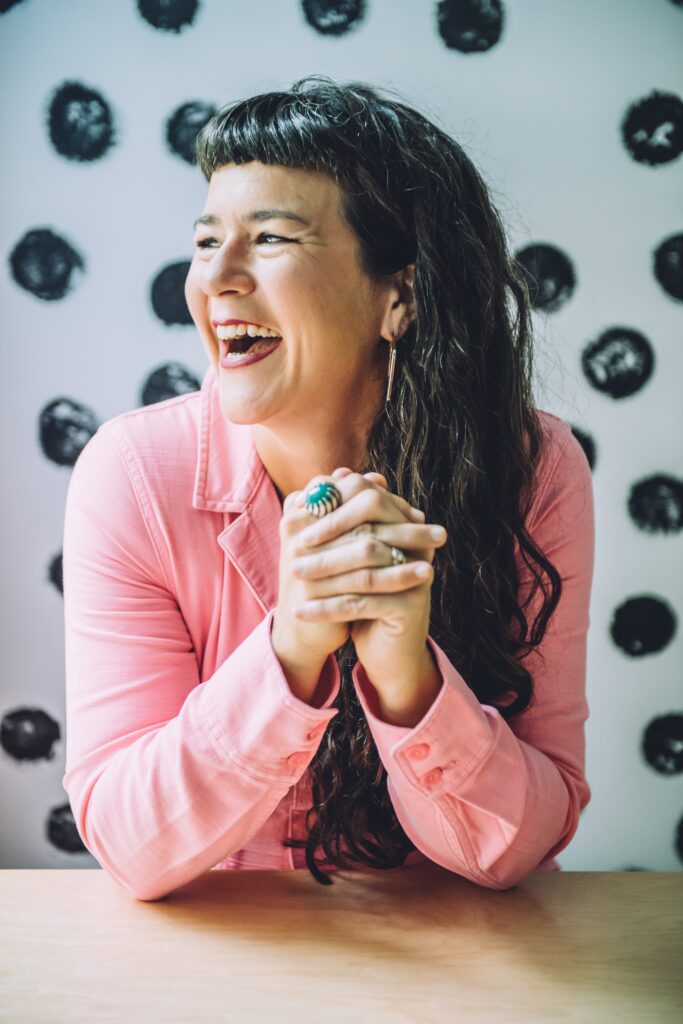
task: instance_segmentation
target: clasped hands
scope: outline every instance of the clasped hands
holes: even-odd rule
[[[280,530],[281,540],[280,619],[285,614],[302,647],[324,659],[350,637],[368,678],[378,693],[381,709],[398,723],[418,721],[437,695],[442,680],[426,642],[429,626],[434,552],[448,537],[443,527],[425,523],[424,514],[390,491],[383,475],[374,473],[360,474],[342,466],[329,476],[313,477],[308,486],[331,477],[342,495],[342,505],[316,521],[305,509],[305,491],[294,491],[285,499]],[[400,548],[408,558],[404,564],[392,565],[390,547]]]

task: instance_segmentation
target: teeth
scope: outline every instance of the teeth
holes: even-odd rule
[[[224,358],[226,358],[228,362],[236,362],[244,360],[249,358],[249,353],[243,353],[234,352],[230,353],[227,353]]]
[[[243,336],[246,334],[251,337],[273,337],[277,338],[282,337],[274,331],[268,328],[241,323],[224,326],[217,326],[216,331],[218,338],[225,340]]]

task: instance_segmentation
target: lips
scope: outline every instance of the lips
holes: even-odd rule
[[[238,318],[230,318],[232,319],[218,320],[212,320],[211,322],[214,327],[244,323],[244,324],[271,330],[276,330],[267,325],[255,322],[246,321],[246,320]]]

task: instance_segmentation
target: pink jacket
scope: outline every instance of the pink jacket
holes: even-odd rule
[[[63,551],[66,684],[66,765],[63,781],[83,844],[117,883],[141,901],[158,899],[210,869],[305,869],[304,851],[281,846],[284,837],[306,837],[304,815],[312,803],[307,768],[336,709],[330,707],[341,685],[336,660],[329,657],[317,708],[294,697],[271,646],[270,629],[278,592],[280,502],[252,441],[249,426],[233,424],[222,414],[214,365],[209,366],[201,390],[121,414],[103,424],[84,447],[72,471],[66,503]],[[528,529],[564,577],[564,593],[541,647],[524,661],[534,678],[535,704],[510,726],[493,707],[480,703],[438,645],[428,638],[445,682],[435,701],[415,728],[397,727],[378,718],[373,689],[358,662],[352,675],[388,778],[388,791],[401,825],[417,847],[406,864],[429,859],[483,887],[507,890],[532,871],[560,870],[554,856],[571,841],[592,792],[584,776],[586,642],[594,557],[594,516],[591,472],[585,454],[566,423],[550,413],[539,413],[551,450],[543,463]],[[540,598],[526,612],[532,622]]]

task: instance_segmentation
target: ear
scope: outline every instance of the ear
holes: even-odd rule
[[[387,340],[398,339],[403,335],[412,321],[415,317],[414,278],[415,264],[411,262],[392,276],[387,295],[387,303],[381,329],[381,336]]]

